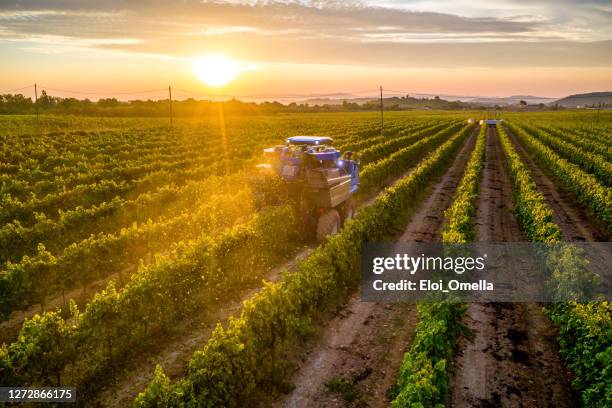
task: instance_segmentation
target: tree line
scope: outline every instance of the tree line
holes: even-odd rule
[[[31,114],[40,113],[106,116],[157,116],[161,117],[170,115],[170,99],[121,101],[115,98],[104,98],[94,101],[87,98],[83,99],[58,97],[50,95],[43,89],[37,101],[20,94],[8,94],[0,95],[0,114]],[[270,102],[245,102],[233,98],[224,102],[191,99],[172,100],[172,115],[177,116],[195,116],[205,114],[216,114],[221,109],[225,114],[230,113],[251,114],[293,112],[373,111],[380,110],[380,100],[375,99],[358,102],[347,100],[340,102],[332,100],[316,100],[299,103],[295,102],[284,104],[276,101]],[[383,105],[385,110],[440,109],[444,110],[471,109],[476,107],[457,101],[448,101],[438,97],[432,98],[416,98],[408,96],[402,97],[383,98]]]

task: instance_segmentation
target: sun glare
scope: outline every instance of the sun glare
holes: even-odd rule
[[[237,76],[239,70],[236,61],[223,56],[210,56],[198,58],[194,62],[194,71],[198,79],[207,85],[215,87],[219,87],[227,84]]]

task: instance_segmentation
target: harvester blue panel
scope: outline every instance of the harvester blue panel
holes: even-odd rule
[[[311,156],[316,160],[323,161],[321,160],[328,161],[333,161],[337,160],[340,156],[340,152],[334,149],[335,150],[326,151],[322,152],[310,153]]]

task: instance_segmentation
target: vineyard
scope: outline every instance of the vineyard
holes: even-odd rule
[[[458,303],[454,302],[390,303],[362,302],[359,286],[362,247],[369,242],[532,242],[558,244],[540,260],[555,278],[548,284],[559,299],[581,299],[601,281],[580,272],[585,258],[570,242],[608,242],[612,233],[612,114],[572,111],[503,114],[496,125],[479,124],[485,112],[386,112],[382,133],[378,113],[298,113],[267,115],[224,115],[195,119],[178,119],[170,127],[165,119],[116,118],[0,116],[0,352],[0,386],[76,386],[79,406],[123,407],[212,406],[342,407],[347,406],[393,407],[556,406],[609,407],[612,403],[612,307],[609,302],[503,303]],[[320,245],[302,237],[284,184],[275,178],[259,176],[255,170],[264,149],[295,135],[330,135],[339,151],[352,151],[361,158],[360,187],[355,198],[357,215]]]

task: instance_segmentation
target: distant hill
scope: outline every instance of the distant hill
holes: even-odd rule
[[[434,100],[437,98],[450,102],[462,102],[472,106],[501,106],[518,105],[521,101],[525,101],[529,104],[537,104],[542,103],[547,104],[555,101],[555,98],[551,98],[527,95],[516,95],[505,97],[462,96],[442,94],[424,94],[416,93],[409,96],[407,94],[404,99],[409,98],[415,103],[416,99],[425,100]],[[297,103],[307,103],[310,105],[341,105],[345,101],[362,105],[372,102],[376,104],[379,99],[378,97],[353,97],[349,96],[342,98],[316,98],[300,101]],[[386,96],[384,101],[391,100],[393,104],[405,105],[406,101],[401,101],[397,99],[401,97],[391,97]],[[385,101],[385,105],[389,104]]]
[[[588,106],[600,104],[612,104],[612,92],[591,92],[593,93],[588,93],[571,95],[555,101],[551,104],[557,104],[561,106],[566,107]]]
[[[537,96],[525,95],[514,95],[507,97],[475,97],[468,101],[469,102],[477,104],[487,105],[491,106],[492,105],[506,106],[511,105],[518,105],[522,100],[529,104],[537,104],[542,103],[546,104],[554,101],[554,98],[541,97]]]

